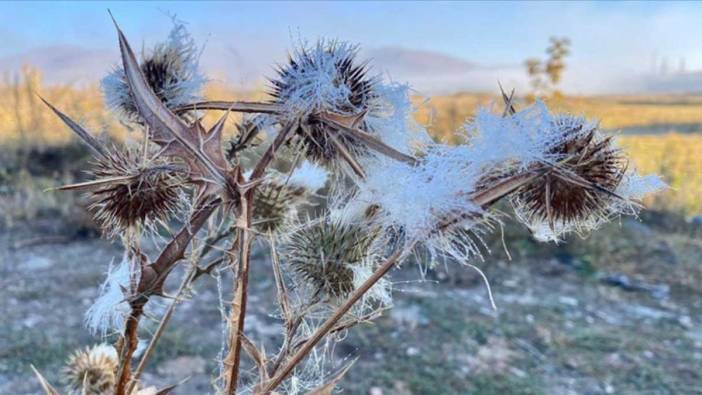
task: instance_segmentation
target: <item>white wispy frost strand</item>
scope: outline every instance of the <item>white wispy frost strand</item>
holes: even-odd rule
[[[138,266],[129,260],[126,253],[121,262],[116,268],[111,264],[108,269],[107,277],[103,284],[100,286],[99,295],[95,302],[87,311],[85,317],[85,323],[89,330],[94,334],[105,336],[108,332],[121,329],[127,317],[130,312],[130,308],[126,300],[127,295],[122,291],[132,289],[132,281],[138,274]]]
[[[413,154],[416,150],[432,143],[432,139],[425,128],[415,120],[413,114],[417,111],[411,100],[409,85],[394,82],[386,83],[377,82],[374,86],[375,97],[371,101],[370,106],[371,110],[365,120],[369,129],[376,132],[378,136],[384,143],[405,154]]]
[[[174,26],[170,32],[166,41],[158,44],[148,53],[141,60],[142,69],[146,61],[159,64],[166,73],[162,81],[163,86],[152,86],[159,97],[169,108],[190,103],[201,99],[201,91],[207,80],[199,69],[200,50],[189,33],[184,23],[174,18],[173,22]],[[130,93],[123,67],[119,65],[100,82],[107,106],[129,120],[133,120],[135,114],[130,113],[134,107],[133,100]],[[145,74],[148,82],[152,84],[148,70],[142,70]]]
[[[365,110],[361,108],[356,108],[351,99],[352,88],[342,81],[339,81],[338,66],[342,61],[353,58],[358,53],[358,46],[347,42],[320,40],[314,45],[309,45],[303,42],[294,51],[291,56],[291,62],[294,63],[294,67],[285,66],[285,75],[281,77],[286,85],[279,100],[283,103],[290,119],[294,119],[322,111],[329,111],[338,112],[341,108],[348,109],[350,114],[355,114]]]
[[[655,175],[648,175],[642,176],[633,172],[626,175],[615,192],[618,195],[630,200],[639,200],[650,194],[662,191],[668,188],[668,185],[659,177]]]
[[[366,205],[375,204],[381,206],[381,217],[385,225],[401,230],[410,238],[422,238],[436,227],[440,220],[453,214],[468,213],[480,213],[481,209],[467,199],[467,194],[473,192],[475,184],[482,174],[471,157],[471,151],[464,146],[452,147],[438,144],[429,147],[420,164],[416,166],[388,159],[379,159],[368,163],[367,177],[359,183],[359,192],[353,199]]]
[[[516,166],[523,169],[529,165],[539,161],[549,161],[557,159],[546,154],[549,148],[562,142],[563,136],[559,134],[556,125],[567,122],[575,123],[582,120],[576,117],[565,117],[559,120],[552,115],[544,103],[538,100],[534,104],[510,116],[504,116],[484,107],[478,110],[473,120],[465,125],[463,131],[468,140],[467,144],[475,151],[480,153],[480,160],[487,164],[494,164]]]
[[[327,181],[328,175],[326,170],[322,167],[305,160],[298,168],[294,170],[287,182],[291,185],[304,187],[311,191],[316,191],[324,187]]]

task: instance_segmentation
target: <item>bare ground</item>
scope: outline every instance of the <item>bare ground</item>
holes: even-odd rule
[[[702,394],[702,290],[702,232],[655,215],[644,223],[628,220],[604,229],[588,241],[575,240],[565,246],[540,247],[521,234],[506,235],[514,259],[509,263],[497,242],[485,265],[499,310],[491,310],[483,283],[472,270],[452,264],[429,274],[425,281],[417,281],[419,272],[411,263],[393,273],[396,307],[372,324],[352,329],[336,351],[340,358],[360,357],[343,382],[344,393],[363,394]],[[30,370],[31,363],[58,385],[62,363],[73,349],[98,342],[82,325],[83,314],[96,295],[109,261],[122,255],[118,247],[103,240],[86,238],[60,242],[64,231],[57,220],[41,220],[0,231],[0,394],[39,394],[39,387]],[[148,383],[167,384],[191,377],[174,392],[178,394],[210,393],[210,379],[216,370],[216,357],[221,345],[220,317],[215,279],[203,277],[191,302],[179,307],[145,378]],[[247,332],[253,340],[274,351],[277,322],[270,313],[274,299],[265,250],[259,248],[254,267]]]

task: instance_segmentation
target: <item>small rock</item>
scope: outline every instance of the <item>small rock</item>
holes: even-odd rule
[[[369,395],[383,395],[383,390],[379,387],[371,387],[369,391]]]
[[[182,378],[205,373],[206,362],[202,357],[182,356],[165,362],[157,367],[157,372],[162,375],[182,379]]]
[[[571,297],[565,296],[558,296],[560,297],[558,299],[560,303],[570,306],[575,307],[577,307],[579,303],[577,299]]]
[[[24,269],[32,270],[42,270],[47,269],[52,266],[52,261],[45,257],[33,255],[29,257],[26,260],[23,265]]]
[[[414,347],[408,347],[406,351],[407,356],[411,356],[410,357],[418,355],[420,353],[419,349],[418,349]]]
[[[629,312],[641,318],[648,319],[657,320],[670,317],[670,313],[660,310],[640,305],[632,305],[627,308]]]
[[[685,315],[680,317],[679,317],[678,321],[683,327],[687,329],[691,329],[693,327],[693,323],[691,317]]]

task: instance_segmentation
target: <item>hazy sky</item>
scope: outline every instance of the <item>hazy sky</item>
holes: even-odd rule
[[[8,72],[29,61],[51,69],[45,72],[48,80],[76,82],[95,79],[117,61],[116,36],[106,10],[111,10],[134,46],[147,45],[165,36],[171,25],[169,13],[187,22],[196,39],[205,45],[201,64],[213,75],[234,84],[250,85],[271,72],[271,64],[284,60],[287,49],[301,38],[312,40],[322,36],[358,42],[366,50],[365,55],[378,60],[376,71],[386,73],[396,79],[407,79],[426,90],[489,89],[498,80],[522,87],[526,80],[521,63],[528,57],[542,56],[550,35],[568,36],[574,45],[564,86],[570,92],[594,93],[621,90],[638,90],[654,70],[667,69],[670,75],[684,64],[686,70],[702,70],[702,4],[662,2],[581,3],[533,2],[480,3],[392,2],[278,2],[264,3],[110,2],[92,3],[86,2],[14,3],[2,2],[0,6],[0,72]]]

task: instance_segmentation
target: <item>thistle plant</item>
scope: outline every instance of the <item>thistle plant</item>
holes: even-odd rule
[[[231,274],[234,294],[227,296],[224,352],[220,356],[220,375],[214,379],[216,393],[330,393],[350,366],[333,371],[328,367],[337,333],[379,316],[392,305],[389,272],[418,251],[430,252],[421,263],[430,267],[443,259],[478,269],[474,260],[485,252],[481,240],[501,219],[493,206],[503,200],[513,203],[515,215],[541,239],[559,240],[571,230],[583,234],[622,214],[637,215],[643,197],[666,187],[656,176],[639,176],[628,163],[625,153],[595,123],[567,114],[552,114],[541,101],[518,111],[511,97],[503,93],[505,111],[484,108],[460,130],[466,143],[452,146],[434,142],[414,119],[409,87],[371,76],[370,64],[357,61],[357,46],[330,40],[297,48],[271,81],[271,100],[264,102],[202,101],[196,92],[204,79],[198,70],[194,44],[182,26],[139,61],[116,22],[122,65],[103,81],[107,103],[143,134],[139,148],[108,147],[58,109],[49,106],[96,154],[90,181],[62,188],[86,190],[95,216],[108,236],[121,239],[125,252],[121,263],[110,269],[99,298],[87,313],[86,324],[101,336],[116,335],[117,341],[107,354],[104,346],[73,355],[66,371],[71,392],[131,394],[143,387],[142,372],[177,306],[185,302],[201,276]],[[281,327],[279,349],[273,355],[253,344],[244,333],[252,249],[255,245],[269,250],[271,270]],[[158,299],[170,302],[137,362],[136,347],[145,333],[142,322],[146,310]],[[160,243],[160,252],[152,256],[141,250],[141,239],[175,226],[180,228]],[[231,111],[246,114],[228,147],[221,140]],[[164,283],[178,265],[185,267],[180,287],[167,293]],[[224,112],[219,121],[207,126],[200,115],[207,110]],[[256,372],[242,372],[242,358],[249,358]],[[58,393],[42,376],[38,375],[47,393]],[[280,158],[286,158],[287,166],[276,166]],[[316,207],[311,198],[325,202]]]

